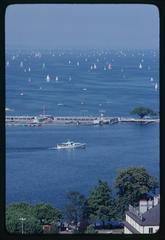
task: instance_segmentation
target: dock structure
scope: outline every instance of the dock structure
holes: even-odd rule
[[[150,123],[158,123],[159,119],[139,119],[133,118],[119,117],[115,117],[95,116],[58,116],[44,115],[40,115],[38,116],[6,116],[6,125],[15,125],[34,126],[39,126],[49,124],[53,125],[64,124],[71,124],[82,125],[80,124],[87,125],[97,125],[112,124],[122,122],[128,123],[130,122],[147,124]]]
[[[127,123],[127,122],[142,123],[146,124],[151,123],[159,123],[160,121],[160,119],[158,119],[152,118],[154,119],[150,118],[139,118],[141,119],[133,118],[119,117],[118,120],[119,122],[123,122]]]
[[[56,116],[44,115],[41,115],[37,116],[6,116],[6,124],[9,125],[27,125],[54,124],[78,124],[76,125],[83,124],[93,124],[91,125],[100,124],[112,124],[118,122],[118,118],[114,117],[106,117],[100,116],[96,117],[92,116]]]

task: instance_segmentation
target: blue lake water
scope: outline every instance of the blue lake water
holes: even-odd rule
[[[130,111],[135,107],[140,105],[149,107],[159,113],[159,58],[158,52],[151,50],[139,51],[81,50],[74,51],[68,50],[55,50],[37,53],[33,51],[20,52],[15,50],[7,52],[6,58],[8,62],[6,69],[6,107],[12,109],[6,115],[40,115],[45,108],[46,114],[61,116],[67,115],[82,116],[95,116],[101,113],[108,116],[130,116]],[[142,166],[159,179],[159,124],[144,125],[119,123],[121,124],[98,126],[44,126],[36,128],[10,126],[6,127],[6,199],[7,203],[22,201],[35,203],[40,202],[47,202],[61,208],[65,205],[66,200],[65,196],[68,191],[76,190],[87,195],[98,179],[107,180],[111,187],[119,169],[131,166]],[[59,143],[63,142],[69,139],[87,143],[86,149],[63,151],[48,149]],[[51,80],[45,80],[48,74]],[[143,68],[138,68],[141,62]],[[158,89],[154,89],[157,82]],[[108,69],[110,63],[112,68]]]

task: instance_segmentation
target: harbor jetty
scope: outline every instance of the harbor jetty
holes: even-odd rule
[[[155,123],[159,123],[159,119],[144,118],[142,119],[136,118],[118,117],[98,116],[60,116],[44,115],[41,115],[37,116],[6,116],[6,125],[18,125],[29,126],[33,126],[50,125],[48,124],[54,125],[63,124],[90,125],[102,125],[106,124],[125,123],[140,123],[144,124]]]

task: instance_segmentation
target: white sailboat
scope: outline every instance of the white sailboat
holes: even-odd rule
[[[50,82],[50,78],[49,73],[46,77],[46,81],[49,82]]]
[[[112,68],[112,64],[108,64],[108,69],[111,70]]]
[[[21,60],[20,65],[21,69],[23,66],[23,62]]]
[[[156,82],[155,86],[155,90],[159,89],[158,88],[158,84]]]

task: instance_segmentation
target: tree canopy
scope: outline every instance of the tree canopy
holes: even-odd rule
[[[136,205],[144,194],[149,193],[155,193],[156,188],[158,187],[158,182],[157,184],[156,178],[148,174],[146,170],[142,167],[129,167],[129,168],[121,170],[115,180],[114,185],[117,191],[118,201],[118,208],[121,208],[123,213],[126,209],[127,209],[129,204],[134,205]]]
[[[65,208],[66,216],[67,219],[69,223],[72,223],[76,225],[77,225],[79,221],[80,225],[80,229],[86,222],[88,217],[87,214],[87,201],[84,195],[80,194],[81,193],[74,191],[76,192],[69,192],[67,195],[68,203]]]
[[[13,204],[7,207],[6,212],[6,228],[8,232],[13,233],[22,233],[22,225],[21,218],[24,218],[24,225],[23,227],[24,233],[42,233],[42,227],[39,221],[34,215],[34,211],[33,207],[29,204],[25,203],[21,203],[17,204]]]
[[[43,204],[33,205],[26,203],[16,203],[18,204],[13,204],[8,206],[6,209],[6,230],[11,233],[22,233],[22,225],[23,223],[23,233],[28,234],[43,233],[43,224],[48,223],[52,223],[56,224],[57,221],[61,219],[61,213],[57,209],[50,206],[51,205]],[[24,220],[22,223],[21,219],[22,217]]]
[[[98,183],[93,190],[89,195],[88,199],[89,215],[90,219],[95,222],[98,221],[102,221],[103,226],[104,225],[106,220],[107,221],[110,220],[113,216],[113,200],[111,192],[111,190],[108,185],[107,182],[104,182],[100,180],[99,179]]]
[[[152,115],[156,115],[156,113],[151,109],[146,107],[140,106],[135,108],[129,113],[137,115],[141,118],[143,118],[145,116]]]
[[[35,217],[39,220],[41,224],[47,224],[59,222],[62,217],[62,214],[61,213],[58,209],[54,208],[49,204],[43,204],[45,203],[41,204],[43,203],[35,205],[34,212]]]

